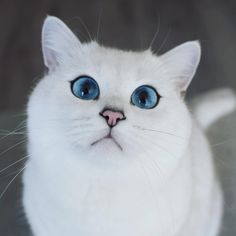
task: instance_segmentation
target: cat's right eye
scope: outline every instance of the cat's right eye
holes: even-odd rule
[[[136,106],[142,109],[153,109],[158,103],[161,97],[158,93],[152,86],[146,85],[142,85],[135,90],[131,96],[131,103]]]
[[[85,100],[93,100],[98,99],[100,91],[99,92],[99,87],[96,81],[92,78],[88,76],[84,75],[79,77],[73,81],[71,83],[71,90],[74,95],[79,98]]]

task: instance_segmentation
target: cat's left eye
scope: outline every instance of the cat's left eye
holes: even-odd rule
[[[88,100],[93,100],[98,99],[99,95],[99,87],[96,81],[92,78],[88,76],[80,76],[75,80],[71,82],[71,89],[73,94],[81,99]]]
[[[155,107],[158,103],[161,97],[154,88],[148,85],[143,85],[139,87],[132,93],[131,98],[131,103],[136,106],[142,109],[151,109]]]

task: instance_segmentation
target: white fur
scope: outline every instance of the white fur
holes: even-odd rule
[[[47,17],[43,29],[43,49],[45,65],[49,68],[49,73],[41,80],[32,93],[28,106],[28,134],[29,138],[28,149],[30,156],[24,175],[24,205],[27,216],[35,236],[168,236],[216,236],[219,228],[221,215],[221,193],[214,171],[211,154],[205,136],[193,121],[180,93],[187,88],[196,70],[200,56],[200,48],[198,42],[189,42],[158,58],[149,51],[139,52],[128,52],[103,47],[94,42],[87,44],[81,44],[61,21],[54,17]],[[85,101],[75,97],[71,92],[69,82],[79,76],[85,74],[91,76],[98,82],[100,89],[100,100]],[[137,87],[144,84],[154,86],[162,97],[156,108],[148,110],[141,109],[130,104],[130,96]],[[123,150],[119,149],[112,140],[105,140],[93,146],[90,144],[106,135],[109,129],[105,121],[99,114],[105,106],[112,106],[124,111],[126,119],[112,129],[112,134]]]

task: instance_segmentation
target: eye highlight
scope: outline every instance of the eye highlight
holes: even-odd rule
[[[88,76],[84,75],[79,77],[73,81],[71,83],[71,90],[74,95],[79,98],[85,100],[93,100],[98,99],[100,93],[98,84],[97,83],[94,79]]]
[[[131,98],[131,103],[136,106],[142,109],[151,109],[155,107],[158,103],[161,97],[154,88],[148,85],[143,85],[139,87],[132,93]]]

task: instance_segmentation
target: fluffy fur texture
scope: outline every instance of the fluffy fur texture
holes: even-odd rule
[[[198,42],[187,42],[161,56],[156,56],[149,50],[141,52],[130,52],[103,47],[94,42],[82,44],[62,21],[54,17],[48,17],[43,25],[42,44],[45,65],[49,68],[49,73],[38,83],[31,96],[28,106],[28,133],[29,137],[28,150],[30,155],[24,175],[24,205],[27,216],[35,236],[177,236],[216,236],[219,230],[222,208],[222,200],[221,193],[214,169],[210,149],[204,134],[192,118],[181,95],[188,87],[199,63],[200,55],[200,47]],[[71,91],[69,82],[81,75],[89,75],[96,80],[100,88],[100,96],[98,100],[85,101],[74,96]],[[146,83],[156,88],[161,97],[159,104],[153,110],[141,109],[129,103],[131,94],[137,87]],[[104,139],[94,145],[91,144],[107,135],[110,129],[104,119],[98,114],[107,106],[122,110],[127,120],[120,121],[111,131],[113,138]],[[123,148],[118,148],[117,143]]]

